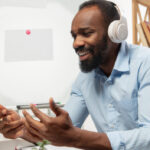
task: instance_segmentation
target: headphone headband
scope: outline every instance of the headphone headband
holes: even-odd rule
[[[108,28],[108,34],[111,41],[115,43],[120,43],[126,39],[128,35],[128,32],[127,21],[125,17],[121,15],[121,12],[119,8],[115,3],[111,2],[110,2],[116,9],[118,12],[120,16],[120,19],[119,20],[115,20],[111,22]]]

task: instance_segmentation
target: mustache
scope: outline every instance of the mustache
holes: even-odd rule
[[[93,47],[89,47],[81,46],[77,48],[75,48],[75,50],[76,54],[79,50],[80,52],[83,51],[81,52],[88,51],[92,53],[94,52]]]

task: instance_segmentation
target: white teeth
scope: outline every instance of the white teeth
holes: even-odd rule
[[[78,51],[80,52],[77,52],[79,56],[83,56],[89,53],[89,51],[82,52]]]

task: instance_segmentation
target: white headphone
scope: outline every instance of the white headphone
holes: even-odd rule
[[[112,22],[110,24],[108,28],[108,35],[111,41],[115,43],[120,43],[126,39],[128,35],[128,32],[127,21],[125,17],[121,15],[120,10],[117,6],[118,5],[114,5],[118,11],[120,15],[120,20],[115,20]]]

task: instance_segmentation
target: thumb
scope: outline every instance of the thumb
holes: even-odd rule
[[[0,118],[5,116],[7,113],[7,109],[2,105],[0,105]]]
[[[61,115],[62,113],[63,115],[64,110],[57,106],[54,101],[53,98],[50,98],[49,101],[50,108],[56,115],[57,116]]]

